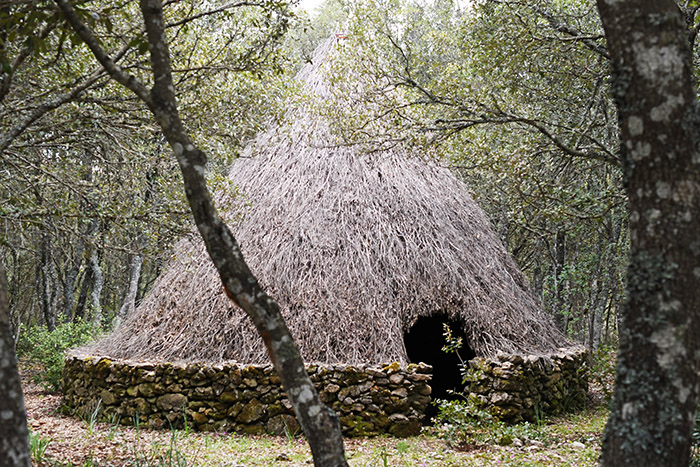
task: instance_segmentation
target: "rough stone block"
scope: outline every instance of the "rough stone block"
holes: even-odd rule
[[[177,394],[166,394],[157,398],[156,403],[158,408],[164,411],[168,411],[176,409],[180,409],[184,406],[186,406],[188,401],[187,397],[181,394]]]

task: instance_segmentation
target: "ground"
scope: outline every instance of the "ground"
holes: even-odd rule
[[[58,467],[81,466],[220,466],[224,467],[263,466],[307,466],[312,464],[309,448],[304,439],[289,437],[253,436],[224,433],[197,433],[186,430],[157,431],[92,421],[59,414],[61,395],[46,392],[23,375],[23,380],[29,423],[32,433],[32,453],[34,465]],[[496,442],[484,442],[483,433],[454,446],[430,433],[407,439],[384,437],[346,440],[346,449],[350,466],[595,466],[600,453],[600,438],[608,414],[600,403],[587,410],[544,421],[539,425],[520,425],[510,429],[502,442],[510,442],[509,446],[501,446]]]

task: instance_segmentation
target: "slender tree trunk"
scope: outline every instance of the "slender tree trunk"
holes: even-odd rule
[[[55,308],[56,284],[56,276],[49,236],[46,234],[42,234],[41,243],[41,275],[40,284],[41,290],[42,312],[44,321],[49,331],[53,331],[56,326],[56,312]]]
[[[136,302],[140,302],[143,298],[154,282],[158,275],[160,271],[160,266],[153,262],[149,262],[142,265],[142,274],[141,279],[138,284],[138,286],[136,298]]]
[[[19,295],[18,291],[20,288],[20,279],[21,275],[20,270],[20,263],[19,256],[16,249],[11,246],[9,246],[11,252],[12,260],[11,274],[12,280],[9,284],[8,292],[9,300],[8,304],[10,327],[10,331],[13,337],[16,347],[21,330],[21,314],[17,307],[17,295]]]
[[[317,467],[340,467],[347,466],[338,416],[322,403],[306,371],[299,351],[281,315],[278,304],[264,292],[245,262],[235,238],[218,214],[206,184],[206,154],[197,147],[188,134],[178,112],[161,0],[141,0],[140,5],[147,33],[154,83],[153,88],[149,89],[135,77],[127,74],[117,66],[102,48],[100,43],[81,19],[67,0],[55,0],[67,20],[109,74],[147,104],[161,128],[179,164],[183,177],[186,195],[197,227],[222,281],[226,295],[248,314],[264,342],[275,369],[279,376],[303,430],[306,435]]]
[[[89,260],[92,279],[91,302],[91,316],[94,330],[101,329],[102,325],[103,317],[101,302],[101,296],[104,283],[104,279],[100,265],[97,249],[93,247],[90,254]]]
[[[143,257],[140,251],[144,243],[140,235],[136,243],[137,250],[131,257],[129,271],[129,280],[127,290],[122,304],[115,318],[115,326],[119,324],[123,319],[135,309],[139,283],[143,262]]]
[[[589,355],[595,354],[600,346],[603,327],[603,322],[607,307],[609,295],[609,284],[604,280],[602,280],[601,289],[598,294],[594,307],[594,310],[590,324],[589,335],[589,345],[588,347]]]
[[[607,249],[604,243],[606,239],[601,231],[598,237],[598,241],[597,254],[598,260],[591,289],[591,296],[589,302],[590,306],[587,338],[586,341],[590,360],[599,347],[602,328],[602,321],[606,306],[609,293],[607,280],[603,276],[604,270],[604,266],[608,259]]]
[[[73,318],[74,319],[80,318],[81,319],[85,317],[85,310],[87,302],[87,298],[90,290],[91,285],[93,284],[92,269],[89,261],[83,273],[80,285],[80,291]]]
[[[66,320],[71,320],[74,312],[75,304],[74,298],[76,282],[83,262],[84,250],[84,243],[82,239],[79,239],[75,251],[73,260],[70,265],[70,269],[66,273],[66,277],[63,294],[64,298],[63,315]]]
[[[17,365],[14,343],[10,330],[8,286],[4,266],[0,262],[0,394],[3,394],[0,398],[0,465],[10,467],[30,467],[30,454],[27,421],[23,395]]]
[[[620,288],[620,264],[617,258],[619,257],[620,243],[623,239],[622,238],[623,225],[622,220],[611,221],[610,229],[611,235],[610,247],[611,251],[606,271],[607,277],[609,298],[606,306],[604,344],[608,344],[612,335],[619,329],[618,322],[621,307]],[[613,310],[616,318],[612,321],[614,329],[610,330],[611,317]]]
[[[621,311],[620,340],[616,385],[610,417],[604,435],[602,461],[603,466],[683,466],[689,464],[691,439],[698,399],[698,376],[700,352],[700,146],[700,122],[688,35],[678,7],[672,0],[639,1],[623,0],[598,0],[598,6],[610,51],[613,75],[613,90],[618,107],[625,186],[629,198],[630,260],[628,271],[628,300]]]
[[[564,301],[562,273],[566,257],[566,236],[564,231],[560,230],[556,232],[554,250],[552,256],[554,263],[555,315],[554,316],[557,326],[563,334],[567,335],[568,323],[568,318],[564,311]]]

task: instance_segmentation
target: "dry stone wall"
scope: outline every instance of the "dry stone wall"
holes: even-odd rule
[[[144,363],[106,358],[68,355],[64,370],[64,404],[70,410],[84,414],[97,411],[100,420],[114,423],[133,424],[138,419],[142,425],[157,428],[182,427],[185,423],[201,431],[221,431],[253,434],[295,432],[299,429],[293,410],[282,389],[279,378],[269,365]],[[397,362],[386,366],[355,365],[312,365],[308,367],[310,377],[318,389],[321,400],[334,409],[339,416],[345,436],[369,436],[387,433],[401,437],[419,434],[431,391],[429,384],[432,368],[424,364],[412,364],[402,368]]]
[[[563,349],[557,354],[524,356],[501,354],[494,358],[475,358],[470,361],[467,373],[467,390],[471,400],[487,408],[491,414],[506,422],[515,423],[525,420],[534,421],[542,414],[552,415],[583,406],[586,401],[588,388],[587,367],[587,354],[584,349]]]

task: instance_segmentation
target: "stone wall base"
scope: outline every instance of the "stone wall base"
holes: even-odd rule
[[[297,432],[299,427],[290,404],[281,388],[280,380],[270,365],[204,364],[147,363],[98,357],[81,357],[69,355],[66,359],[64,373],[64,403],[68,409],[83,415],[96,411],[100,421],[125,424],[139,424],[155,428],[182,428],[186,422],[189,427],[203,431],[234,432],[252,434]],[[424,364],[401,366],[397,363],[387,365],[312,365],[307,367],[311,379],[319,391],[320,399],[338,413],[344,435],[352,437],[390,434],[401,437],[419,434],[431,391],[430,382],[432,367]]]
[[[467,390],[471,400],[488,409],[492,415],[506,422],[536,421],[541,415],[553,415],[584,406],[586,402],[588,387],[587,353],[582,348],[560,349],[559,353],[538,356],[500,355],[494,358],[476,358],[470,361],[467,373]]]

